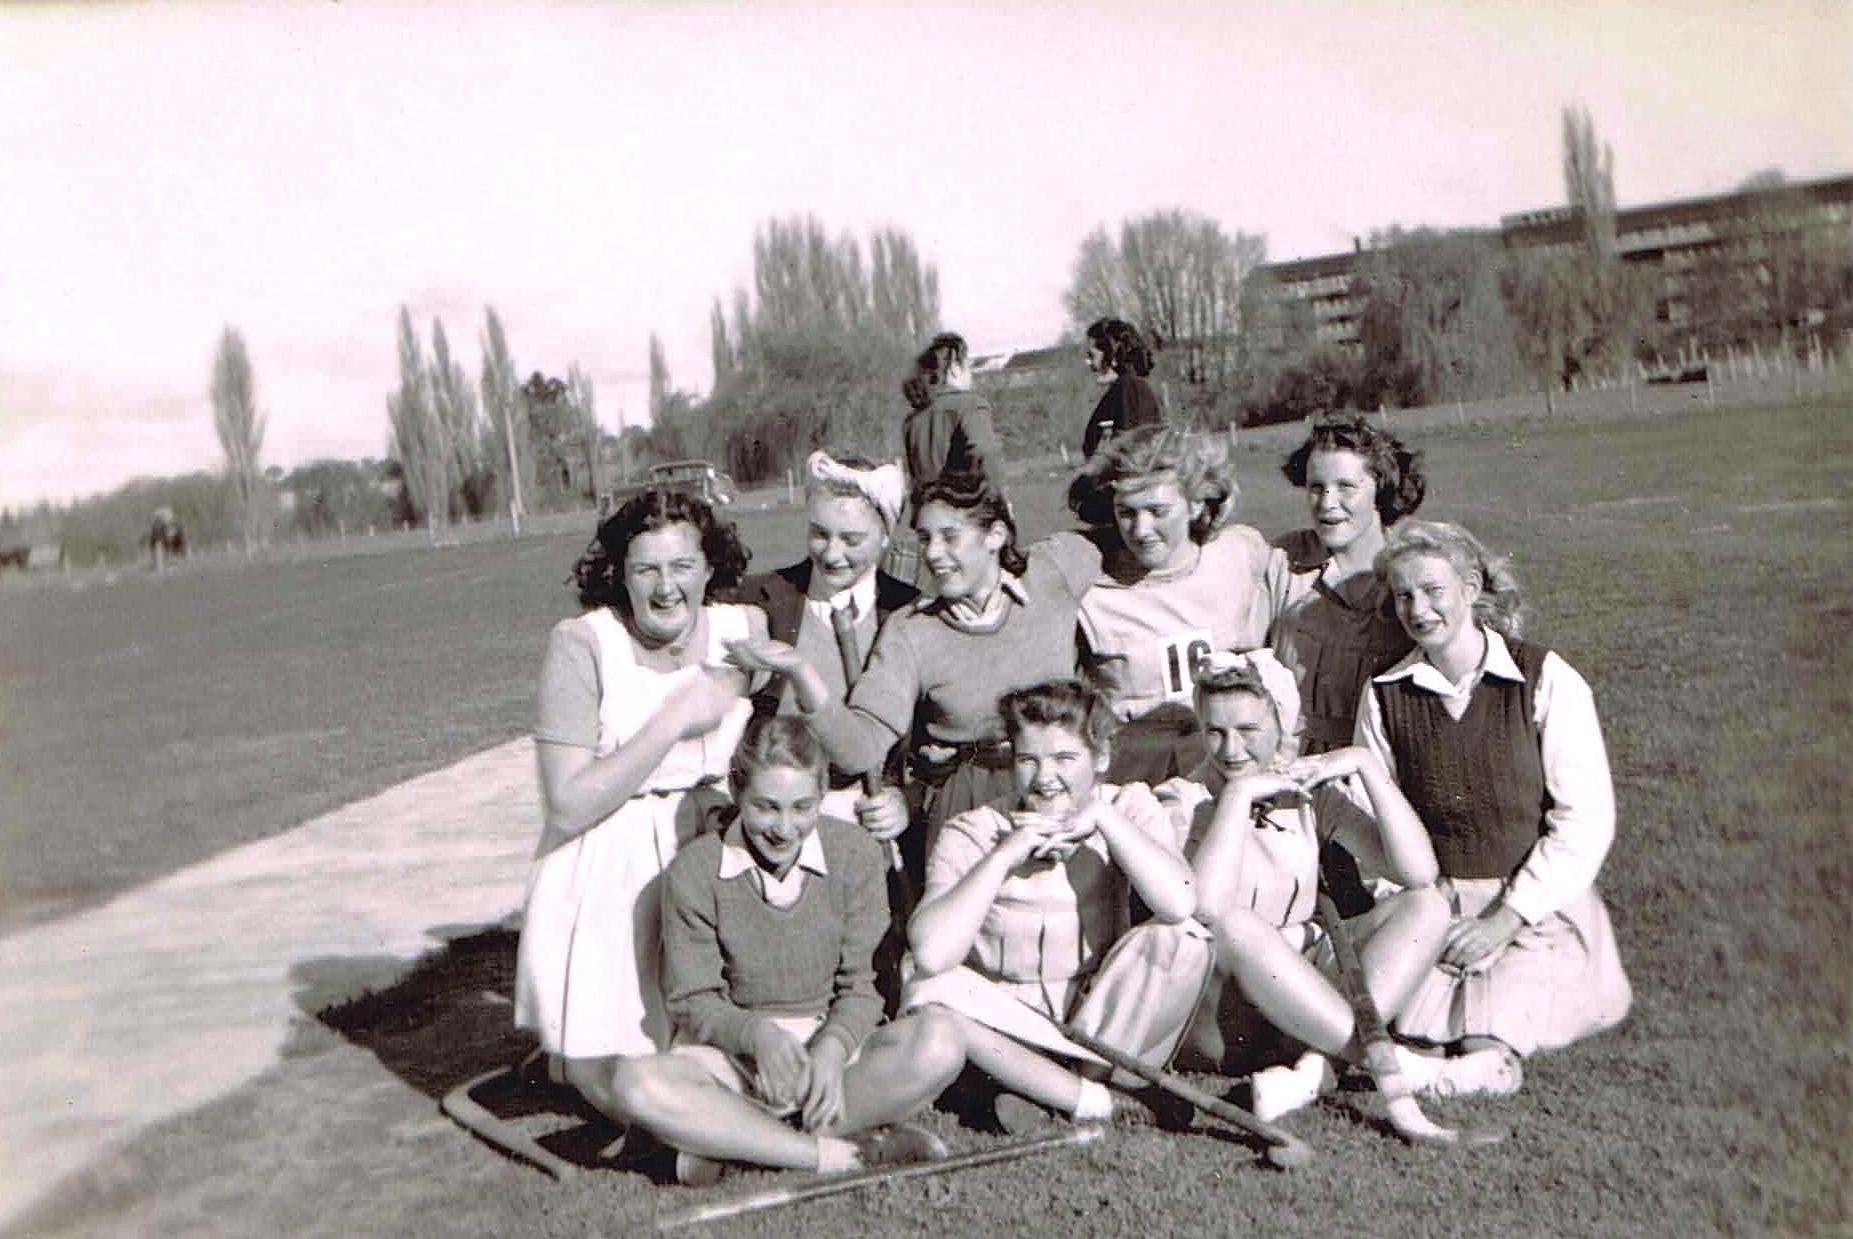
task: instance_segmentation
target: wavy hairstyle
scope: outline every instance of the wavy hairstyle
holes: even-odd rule
[[[1318,451],[1347,451],[1360,456],[1366,463],[1377,486],[1375,504],[1383,524],[1387,527],[1417,511],[1425,497],[1427,484],[1421,465],[1421,453],[1407,448],[1398,437],[1374,425],[1361,415],[1328,417],[1313,423],[1306,440],[1283,462],[1282,473],[1295,488],[1306,488],[1311,455]]]
[[[1018,576],[1027,568],[1027,558],[1019,548],[1017,527],[1008,500],[1001,489],[990,482],[984,474],[949,472],[917,485],[912,493],[911,508],[915,522],[926,504],[939,503],[958,511],[963,518],[982,530],[1000,522],[1006,530],[1006,540],[999,553],[999,561],[1004,571]]]
[[[827,788],[828,758],[821,742],[807,721],[800,715],[768,715],[755,716],[747,725],[730,759],[728,777],[731,790],[737,801],[756,772],[773,767],[788,767],[812,772],[817,778],[821,789]]]
[[[1379,577],[1385,577],[1392,564],[1405,557],[1428,554],[1446,560],[1463,581],[1478,581],[1481,591],[1473,607],[1475,620],[1504,637],[1515,638],[1521,635],[1525,609],[1520,585],[1509,558],[1492,553],[1466,528],[1449,522],[1409,520],[1398,524],[1387,536],[1386,543],[1375,559],[1374,568]]]
[[[1102,364],[1117,374],[1133,374],[1140,377],[1148,376],[1154,366],[1151,351],[1136,327],[1124,320],[1109,317],[1096,320],[1088,326],[1085,333],[1088,340],[1103,356]]]
[[[1113,508],[1114,494],[1135,490],[1159,481],[1175,480],[1188,503],[1203,505],[1188,527],[1193,542],[1206,543],[1233,515],[1239,491],[1225,438],[1159,425],[1135,427],[1109,439],[1083,467],[1070,485],[1067,500],[1070,510],[1086,524],[1117,536]]]
[[[625,560],[629,545],[638,536],[676,524],[688,524],[697,531],[702,551],[712,572],[703,602],[736,585],[744,574],[750,554],[741,542],[734,524],[718,517],[709,505],[697,497],[673,490],[652,488],[626,501],[614,514],[599,525],[597,533],[573,567],[569,581],[577,587],[581,604],[589,608],[609,606],[627,616],[630,612],[630,596],[625,584]]]
[[[969,349],[966,341],[961,335],[951,332],[942,332],[935,336],[926,348],[916,359],[916,372],[931,385],[943,383],[947,373],[954,365],[966,363],[969,359]]]
[[[1119,726],[1106,697],[1079,680],[1059,679],[1008,692],[999,699],[998,708],[1006,736],[1014,742],[1024,727],[1031,725],[1058,726],[1077,734],[1095,754],[1105,752]]]
[[[932,405],[932,395],[929,383],[924,374],[917,370],[902,381],[901,391],[911,410],[921,412]]]

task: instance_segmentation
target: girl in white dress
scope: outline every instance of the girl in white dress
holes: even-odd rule
[[[555,1074],[615,1121],[629,1122],[610,1088],[620,1058],[665,1050],[670,1033],[659,984],[661,874],[681,846],[693,838],[708,810],[724,800],[728,762],[751,711],[745,674],[724,664],[726,642],[764,634],[763,614],[753,608],[705,604],[709,592],[737,582],[747,558],[734,530],[697,498],[652,490],[628,502],[606,521],[573,572],[587,612],[555,625],[542,668],[537,745],[545,822],[529,881],[517,962],[516,1023],[537,1033]]]

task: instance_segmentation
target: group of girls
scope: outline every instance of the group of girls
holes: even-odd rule
[[[1224,441],[1152,424],[1106,435],[1068,494],[1083,527],[1020,548],[1013,511],[990,474],[951,468],[908,486],[898,466],[816,452],[807,463],[807,559],[750,579],[735,531],[696,498],[651,490],[606,520],[574,571],[585,613],[555,626],[542,669],[538,747],[545,815],[518,954],[517,1023],[537,1031],[556,1076],[610,1118],[673,1146],[682,1181],[707,1182],[728,1161],[830,1171],[946,1154],[938,1138],[905,1122],[970,1065],[997,1085],[996,1118],[1010,1130],[1052,1111],[1085,1122],[1157,1106],[1126,1091],[1067,1031],[1075,1027],[1149,1061],[1248,1073],[1254,1109],[1271,1119],[1316,1099],[1363,1050],[1313,903],[1323,877],[1345,888],[1367,988],[1402,1040],[1403,1071],[1428,1094],[1509,1093],[1520,1087],[1520,1059],[1619,1022],[1631,999],[1595,879],[1614,832],[1607,763],[1588,685],[1556,653],[1522,642],[1511,569],[1459,526],[1408,519],[1425,496],[1418,460],[1393,437],[1357,418],[1319,422],[1284,471],[1307,495],[1311,526],[1271,544],[1233,519],[1237,491]],[[900,531],[918,545],[923,591],[880,567]],[[907,957],[876,982],[883,939]]]

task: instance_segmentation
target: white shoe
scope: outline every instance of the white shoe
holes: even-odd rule
[[[679,1185],[691,1187],[707,1187],[718,1183],[725,1174],[725,1166],[721,1161],[704,1157],[685,1151],[677,1151],[675,1158],[674,1174]]]
[[[1257,1118],[1270,1122],[1305,1107],[1336,1088],[1336,1075],[1329,1060],[1318,1052],[1308,1051],[1292,1066],[1275,1066],[1256,1073],[1251,1078],[1253,1111]]]

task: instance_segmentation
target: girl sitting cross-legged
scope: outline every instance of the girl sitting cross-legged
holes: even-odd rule
[[[1174,814],[1197,878],[1198,918],[1214,932],[1217,971],[1191,1032],[1192,1051],[1224,1064],[1232,1043],[1252,1028],[1251,1011],[1306,1051],[1293,1066],[1272,1066],[1253,1075],[1253,1110],[1270,1121],[1309,1103],[1336,1083],[1330,1058],[1355,1061],[1362,1057],[1351,1007],[1329,977],[1336,965],[1329,943],[1312,919],[1317,896],[1321,845],[1336,838],[1370,871],[1407,888],[1347,924],[1359,945],[1368,988],[1387,1019],[1400,1012],[1438,955],[1448,923],[1448,907],[1433,888],[1437,864],[1423,825],[1377,758],[1354,746],[1296,760],[1300,700],[1293,675],[1269,651],[1211,656],[1196,667],[1196,708],[1207,751],[1196,771],[1158,786],[1156,795]],[[1339,790],[1347,780],[1361,786],[1368,813]]]
[[[928,859],[924,892],[908,928],[917,972],[904,992],[903,1007],[954,1012],[967,1059],[1005,1089],[996,1113],[1008,1131],[1040,1120],[1039,1106],[1086,1122],[1112,1118],[1115,1099],[1101,1081],[1103,1064],[1064,1035],[1059,1023],[1069,1021],[1122,1050],[1157,1063],[1167,1062],[1201,993],[1211,960],[1207,935],[1190,919],[1195,903],[1191,872],[1175,845],[1169,819],[1144,784],[1116,787],[1098,781],[1108,764],[1113,713],[1104,699],[1074,680],[1059,680],[1007,693],[997,704],[1010,750],[1014,793],[1001,801],[956,815],[943,825]],[[1134,895],[1151,913],[1152,923],[1129,929]],[[1086,1077],[1050,1055],[1084,1065]]]
[[[683,849],[666,873],[663,915],[663,989],[675,1027],[675,1043],[665,1054],[619,1060],[612,1086],[615,1103],[628,1119],[678,1150],[677,1177],[684,1183],[712,1183],[725,1161],[843,1173],[866,1165],[944,1158],[946,1146],[929,1133],[900,1122],[936,1098],[963,1066],[959,1031],[948,1017],[930,1010],[880,1026],[882,1003],[875,989],[872,954],[889,922],[882,847],[861,827],[819,815],[828,775],[824,750],[801,718],[763,715],[747,725],[728,774],[735,804],[722,832],[705,834]]]

